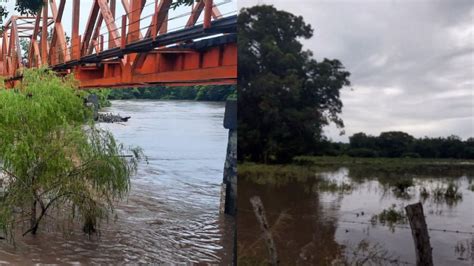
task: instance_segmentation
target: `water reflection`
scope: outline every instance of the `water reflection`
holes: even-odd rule
[[[271,186],[253,183],[250,178],[246,179],[239,179],[238,204],[239,217],[237,222],[239,247],[239,264],[246,265],[264,264],[266,260],[266,250],[263,240],[259,235],[260,230],[248,199],[255,195],[260,196],[267,212],[267,218],[271,227],[271,231],[276,243],[281,265],[303,264],[328,263],[339,256],[342,246],[335,242],[333,237],[336,231],[336,227],[332,216],[322,212],[320,205],[318,194],[305,190],[305,184],[311,187],[312,179],[304,182],[290,182],[285,185]]]
[[[239,207],[238,234],[239,246],[245,256],[243,262],[255,261],[264,262],[267,257],[264,242],[259,238],[261,234],[248,200],[252,195],[259,195],[264,203],[270,221],[277,222],[280,213],[284,213],[292,217],[292,221],[275,231],[277,249],[283,264],[301,264],[310,263],[316,265],[340,264],[351,265],[397,265],[415,262],[414,246],[410,229],[405,219],[399,219],[392,223],[389,221],[395,212],[404,214],[403,207],[419,201],[423,203],[433,249],[434,261],[436,265],[472,265],[472,258],[466,255],[472,236],[469,232],[474,232],[474,211],[471,206],[474,201],[474,193],[470,188],[473,177],[457,170],[451,171],[446,170],[444,174],[437,171],[424,173],[420,171],[413,173],[408,172],[395,174],[379,171],[363,173],[363,169],[359,167],[355,169],[343,167],[337,169],[319,170],[311,176],[304,174],[305,178],[284,178],[285,182],[277,181],[270,181],[265,184],[262,180],[273,180],[269,177],[262,178],[263,173],[258,173],[253,178],[250,170],[239,182]],[[301,251],[308,245],[315,248],[313,256],[306,260]],[[281,169],[266,170],[271,173],[285,172]],[[385,212],[384,222],[380,223],[379,216]],[[298,171],[292,170],[293,175],[298,175]],[[257,184],[253,182],[254,178],[258,180]],[[301,171],[306,172],[307,168]]]

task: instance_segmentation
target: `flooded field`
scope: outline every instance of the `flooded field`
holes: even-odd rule
[[[255,195],[261,196],[281,264],[312,265],[415,265],[415,249],[410,229],[403,206],[422,201],[430,236],[435,265],[473,265],[474,217],[474,192],[472,171],[467,173],[456,169],[425,173],[370,171],[361,167],[331,167],[331,169],[309,169],[305,167],[286,167],[276,166],[268,171],[270,175],[252,174],[251,169],[239,182],[239,214],[238,225],[239,257],[243,265],[265,262],[268,253],[264,244],[249,198]]]
[[[41,228],[37,236],[18,236],[14,246],[4,241],[0,243],[0,263],[25,264],[39,263],[54,264],[75,264],[160,263],[181,263],[192,262],[225,263],[231,259],[232,240],[225,239],[227,230],[232,231],[232,222],[219,214],[220,188],[227,144],[227,130],[223,129],[224,104],[186,101],[113,101],[113,106],[105,111],[132,117],[125,124],[104,124],[114,135],[117,139],[126,145],[134,145],[142,147],[149,163],[144,161],[140,164],[137,175],[132,178],[130,195],[127,200],[119,203],[114,217],[100,228],[100,235],[90,238],[82,233],[80,226],[69,234],[63,234],[60,225]]]

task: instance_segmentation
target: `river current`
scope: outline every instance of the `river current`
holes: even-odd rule
[[[18,237],[14,245],[4,242],[0,243],[0,263],[113,263],[181,263],[198,262],[227,264],[231,258],[231,241],[232,222],[219,213],[220,187],[222,180],[227,141],[227,130],[223,128],[224,103],[182,101],[123,100],[112,102],[112,106],[102,111],[110,112],[132,117],[127,123],[100,124],[113,133],[117,140],[126,145],[140,146],[149,160],[140,163],[137,175],[132,178],[130,194],[126,200],[118,204],[114,218],[101,226],[99,236],[89,237],[78,231],[65,234],[58,228],[45,228],[35,236]]]

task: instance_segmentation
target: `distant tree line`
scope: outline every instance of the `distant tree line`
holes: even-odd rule
[[[464,141],[459,137],[454,135],[446,137],[440,137],[432,138],[428,137],[420,138],[416,138],[404,132],[395,131],[381,133],[379,136],[373,136],[362,133],[353,134],[349,139],[349,143],[334,143],[326,142],[323,146],[318,155],[346,155],[354,157],[384,157],[397,158],[401,157],[410,158],[442,158],[465,159],[474,159],[474,138],[471,137]]]
[[[231,97],[236,97],[236,89],[234,85],[217,85],[215,86],[198,86],[176,87],[165,87],[163,86],[144,88],[112,89],[108,91],[107,97],[109,100],[132,99],[155,99],[178,100],[216,101],[224,101]]]

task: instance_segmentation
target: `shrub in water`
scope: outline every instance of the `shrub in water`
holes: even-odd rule
[[[21,87],[16,90],[0,90],[0,163],[0,171],[3,175],[4,194],[0,199],[0,225],[7,236],[12,236],[12,231],[17,225],[17,220],[29,220],[28,226],[23,230],[24,234],[30,233],[35,234],[43,220],[54,220],[51,209],[62,218],[79,219],[83,222],[85,231],[92,232],[100,220],[108,216],[113,209],[113,202],[126,196],[130,186],[130,177],[134,172],[141,153],[139,149],[132,149],[133,155],[131,159],[124,157],[124,147],[117,143],[111,133],[95,127],[89,110],[84,107],[82,93],[76,90],[76,83],[71,77],[59,78],[53,72],[43,69],[25,71]]]
[[[379,222],[382,224],[386,224],[390,226],[392,226],[395,224],[405,223],[407,222],[407,218],[403,209],[404,208],[397,209],[395,204],[393,204],[390,208],[386,209],[385,209],[380,213],[378,215],[374,215],[371,219],[372,224],[373,223]]]

